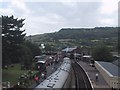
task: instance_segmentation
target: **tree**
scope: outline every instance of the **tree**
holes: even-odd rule
[[[50,52],[51,53],[56,50],[54,46],[47,44],[45,46],[45,52]]]
[[[15,56],[17,55],[17,49],[21,48],[20,47],[20,44],[24,42],[24,36],[27,35],[23,32],[26,30],[21,30],[21,28],[22,28],[24,24],[23,21],[26,19],[20,19],[16,18],[15,20],[14,16],[9,16],[11,17],[5,16],[0,17],[2,18],[2,62],[3,60],[2,65],[9,64],[14,62],[18,62],[16,61],[20,58]]]
[[[29,69],[32,64],[32,58],[33,60],[32,55],[32,53],[30,49],[26,46],[25,45],[21,45],[19,50],[18,53],[19,51],[19,56],[17,57],[21,57],[18,59],[22,62],[20,63],[25,67],[23,68]]]
[[[94,59],[94,60],[99,61],[104,61],[109,62],[113,61],[113,59],[112,55],[107,47],[103,46],[99,46],[93,49],[95,50],[92,51],[92,55]]]
[[[32,58],[34,58],[36,56],[41,54],[41,50],[40,50],[39,46],[29,41],[25,41],[24,44],[25,46],[29,48],[32,54]]]

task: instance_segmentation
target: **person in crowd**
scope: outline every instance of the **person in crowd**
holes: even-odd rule
[[[39,78],[36,74],[34,78],[37,84],[38,82],[39,84]]]

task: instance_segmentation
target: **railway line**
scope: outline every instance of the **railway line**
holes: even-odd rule
[[[57,90],[59,88],[60,90],[70,88],[71,76],[71,70],[73,67],[73,72],[75,76],[75,89],[78,90],[82,90],[80,89],[87,90],[93,90],[93,89],[90,82],[88,77],[87,76],[85,72],[80,65],[75,62],[76,63],[71,63],[71,60],[68,58],[64,58],[63,62],[59,68],[52,74],[46,79],[37,86],[36,86],[34,90],[37,90],[38,88],[44,90],[49,90],[49,89],[53,90]]]
[[[91,86],[90,82],[86,74],[80,65],[75,62],[76,63],[72,63],[73,71],[74,69],[75,78],[76,86],[76,90],[81,90],[79,89],[88,90],[93,90]]]

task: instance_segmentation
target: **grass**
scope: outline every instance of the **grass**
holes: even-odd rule
[[[21,68],[20,64],[14,64],[14,67],[8,67],[8,69],[2,69],[2,81],[4,82],[8,81],[12,84],[10,85],[15,85],[17,83],[20,76],[21,75],[25,73],[27,73],[28,70],[21,70]],[[35,73],[35,72],[34,71],[34,73]]]

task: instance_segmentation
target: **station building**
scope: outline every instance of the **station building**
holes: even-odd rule
[[[98,68],[98,70],[106,81],[111,88],[116,89],[120,89],[120,67],[112,63],[108,62],[99,61],[95,61],[95,66],[97,70]]]
[[[69,48],[71,47],[68,48],[68,47],[62,50],[62,54],[65,55],[70,56],[72,54],[74,55],[72,56],[81,55],[81,49],[76,46],[76,47],[71,48],[73,47]]]

